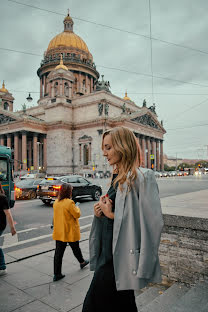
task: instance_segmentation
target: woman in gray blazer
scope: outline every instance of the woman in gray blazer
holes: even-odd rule
[[[160,282],[161,278],[158,251],[163,223],[158,188],[153,171],[148,169],[140,168],[141,157],[140,148],[137,140],[132,131],[123,127],[118,127],[107,131],[103,134],[102,145],[103,154],[113,168],[113,173],[111,185],[106,195],[101,197],[99,202],[94,205],[94,217],[89,240],[90,254],[90,269],[95,271],[91,284],[84,301],[82,312],[94,312],[137,311],[134,294],[134,291],[144,287],[150,282]]]

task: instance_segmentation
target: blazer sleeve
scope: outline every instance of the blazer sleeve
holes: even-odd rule
[[[76,219],[78,219],[81,215],[80,208],[76,206],[73,200],[70,200],[69,209],[70,214]]]
[[[144,176],[144,182],[143,187],[139,189],[140,215],[141,238],[140,249],[140,254],[137,275],[139,278],[143,278],[148,279],[153,275],[156,263],[158,262],[158,251],[163,224],[163,220],[160,201],[158,187],[153,170],[148,170]]]
[[[97,262],[98,259],[101,251],[101,244],[102,226],[102,219],[95,216],[94,217],[92,224],[91,230],[89,238],[89,243],[90,261],[90,269],[91,271],[95,271],[96,270]]]

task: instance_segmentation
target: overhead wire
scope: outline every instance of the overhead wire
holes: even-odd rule
[[[134,32],[123,29],[122,29],[108,25],[99,23],[81,18],[76,17],[74,16],[70,16],[74,19],[95,25],[111,29],[126,33],[131,34],[137,36],[144,37],[142,38],[150,39],[150,36]],[[154,37],[151,37],[152,40],[160,42],[182,48],[190,50],[204,54],[208,54],[208,51],[203,51],[205,50],[198,49],[184,45],[177,43],[169,41]],[[20,2],[21,1],[11,0],[7,0],[8,2],[12,2],[17,4],[33,8],[34,9],[35,9],[62,16],[65,16],[66,14],[56,12],[51,10],[45,9],[32,5]]]
[[[149,21],[150,31],[149,29],[150,35],[150,60],[151,76],[151,80],[152,96],[152,103],[154,103],[154,86],[153,69],[153,58],[152,41],[152,29],[151,12],[151,0],[149,0]]]
[[[153,75],[152,53],[152,40],[154,40],[179,47],[190,50],[199,52],[204,54],[208,54],[208,52],[197,49],[183,45],[152,37],[151,22],[151,4],[150,0],[149,1],[149,6],[150,28],[150,36],[145,35],[133,32],[123,29],[121,29],[107,25],[102,24],[91,21],[85,19],[74,17],[72,17],[72,18],[89,23],[90,23],[107,28],[113,29],[119,31],[124,32],[135,35],[150,39],[151,45],[151,76],[150,74],[140,73],[118,68],[114,68],[100,65],[97,65],[98,67],[125,72],[144,76],[151,77],[152,79],[152,90],[151,94],[153,99],[154,93],[154,87],[153,82],[154,84],[153,78],[162,79],[168,80],[176,82],[185,83],[198,86],[204,87],[208,87],[208,85],[205,85],[194,83],[189,82],[181,80],[174,79],[167,77]],[[10,2],[40,10],[59,15],[65,16],[65,14],[60,13],[46,9],[41,8],[36,6],[23,3],[13,0],[7,0]],[[15,49],[0,48],[2,50],[10,51],[36,56],[40,56],[42,55],[38,54],[22,51],[14,50]],[[193,106],[179,114],[181,114],[206,102],[208,99],[205,99],[205,100],[196,105]],[[160,93],[155,93],[158,94],[162,94]],[[173,129],[168,129],[171,130],[175,130]],[[35,91],[32,93],[36,93]],[[18,91],[21,92],[23,91]],[[196,126],[191,126],[194,127]],[[182,129],[181,127],[180,130]]]
[[[208,85],[205,85],[197,83],[190,82],[182,80],[172,79],[172,78],[155,75],[144,73],[132,71],[125,69],[118,68],[114,67],[111,67],[100,65],[99,64],[95,66],[98,67],[113,70],[128,73],[152,78],[153,77],[159,79],[171,81],[180,83],[193,85],[207,88],[208,86]],[[40,56],[42,55],[30,52],[20,51],[19,50],[11,49],[0,47],[0,50],[4,50],[12,52],[14,52],[31,55],[34,56]],[[9,1],[11,0],[7,0]]]

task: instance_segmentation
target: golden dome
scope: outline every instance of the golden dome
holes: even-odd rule
[[[0,92],[4,92],[8,93],[8,91],[5,87],[4,81],[3,80],[2,87],[0,90]]]
[[[126,90],[124,100],[130,100],[131,102],[131,99],[127,96],[127,92]]]
[[[88,48],[85,42],[77,35],[72,32],[66,32],[64,31],[53,38],[50,42],[48,46],[47,52],[48,52],[53,49],[63,47],[74,48],[82,50],[86,52],[86,53],[90,53],[89,52]]]
[[[68,70],[67,65],[66,67],[63,63],[63,58],[62,53],[60,59],[60,64],[55,67],[56,70],[61,68],[62,69],[69,71]]]

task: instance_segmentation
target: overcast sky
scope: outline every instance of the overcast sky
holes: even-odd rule
[[[63,20],[68,8],[74,21],[74,32],[84,40],[93,56],[95,63],[100,74],[104,74],[106,80],[110,81],[112,93],[123,98],[126,89],[128,91],[128,95],[138,106],[142,106],[143,99],[145,98],[149,107],[154,101],[159,121],[163,120],[164,127],[168,133],[164,136],[164,152],[169,156],[181,158],[197,158],[207,159],[208,131],[208,24],[207,20],[208,0],[151,0],[151,28],[152,40],[150,40],[150,19],[149,0],[63,0],[19,0],[15,1],[1,0],[0,19],[0,83],[5,79],[6,87],[15,97],[14,110],[20,110],[24,102],[27,106],[36,105],[39,95],[39,80],[37,73],[43,54],[52,38],[63,31]],[[34,101],[28,105],[26,100],[30,91]],[[26,54],[4,50],[8,49],[30,53],[35,55]],[[34,6],[41,9],[36,9],[29,6],[21,5],[20,3]],[[152,44],[152,70],[151,67],[151,42]],[[152,71],[154,77],[152,86]],[[111,27],[104,27],[99,24]],[[112,28],[124,30],[120,31]]]

